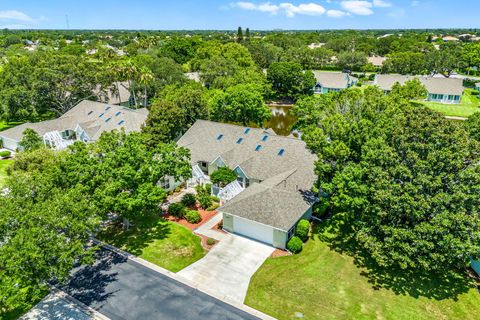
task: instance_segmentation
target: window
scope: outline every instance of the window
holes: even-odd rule
[[[118,116],[122,113],[120,111],[116,113],[115,116]]]
[[[265,135],[262,137],[262,141],[265,142],[268,140],[268,135]]]
[[[219,134],[217,138],[217,140],[222,140],[224,136],[223,134]]]
[[[255,151],[259,151],[263,148],[262,147],[261,145],[257,145],[255,149]]]
[[[91,115],[93,112],[94,111],[89,111],[87,115]]]
[[[108,118],[104,121],[107,123],[112,119],[110,118]]]
[[[99,116],[99,118],[103,117],[104,113],[101,113]]]
[[[449,95],[448,98],[448,100],[453,101],[454,99],[454,95]]]
[[[283,156],[285,152],[285,149],[280,149],[278,153],[279,156]]]
[[[160,186],[165,190],[169,190],[170,188],[170,179],[166,178],[162,178],[159,182]]]
[[[243,138],[239,138],[236,143],[239,144],[241,144],[243,140]]]
[[[120,120],[122,121],[118,122],[118,125],[120,125],[124,124],[125,121],[124,120]]]
[[[439,100],[443,100],[444,95],[442,94],[438,94],[437,97]]]
[[[251,129],[250,128],[246,128],[244,132],[244,134],[248,134],[249,133]]]
[[[460,96],[458,95],[455,96],[455,101],[460,101]]]

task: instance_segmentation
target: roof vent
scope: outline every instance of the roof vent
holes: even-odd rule
[[[251,129],[250,128],[246,128],[244,132],[244,134],[248,134],[249,133]]]
[[[87,115],[91,115],[93,112],[94,111],[89,111]]]
[[[219,134],[217,138],[217,140],[222,140],[224,136],[223,134]]]
[[[255,151],[259,151],[263,148],[262,147],[261,145],[257,145],[255,149]]]
[[[243,140],[243,138],[239,138],[236,143],[239,144],[241,144]]]
[[[106,112],[108,110],[111,109],[111,106],[107,106],[105,109]]]
[[[280,149],[278,153],[279,156],[283,156],[285,152],[285,149]]]

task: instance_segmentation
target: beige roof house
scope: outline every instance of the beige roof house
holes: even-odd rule
[[[385,91],[391,91],[394,84],[398,82],[402,85],[407,81],[415,79],[419,79],[426,88],[429,93],[435,94],[458,95],[462,95],[464,90],[463,83],[463,79],[453,78],[438,78],[427,76],[416,76],[393,74],[378,74],[375,79],[374,84],[378,86]]]
[[[140,109],[136,110],[125,107],[97,102],[84,100],[59,118],[35,123],[25,123],[7,130],[0,132],[0,138],[3,142],[5,148],[15,150],[18,148],[18,144],[23,137],[24,130],[28,128],[35,130],[41,136],[51,132],[59,132],[66,139],[72,139],[86,141],[94,141],[98,139],[103,132],[123,129],[127,132],[136,131],[140,130],[147,117],[147,111]],[[68,132],[75,132],[75,137],[71,136]]]
[[[377,67],[382,67],[384,62],[388,59],[386,57],[378,56],[370,56],[372,57],[368,57],[368,62]]]

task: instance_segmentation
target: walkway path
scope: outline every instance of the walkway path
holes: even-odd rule
[[[218,241],[221,241],[230,237],[230,235],[226,233],[216,230],[213,229],[222,219],[223,218],[221,213],[218,213],[205,223],[200,226],[194,230],[195,233],[211,238],[212,238]]]

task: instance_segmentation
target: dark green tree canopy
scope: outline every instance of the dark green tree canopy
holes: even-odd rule
[[[211,182],[215,184],[217,184],[221,187],[223,187],[236,180],[237,179],[237,175],[234,171],[227,167],[220,167],[210,175]]]

